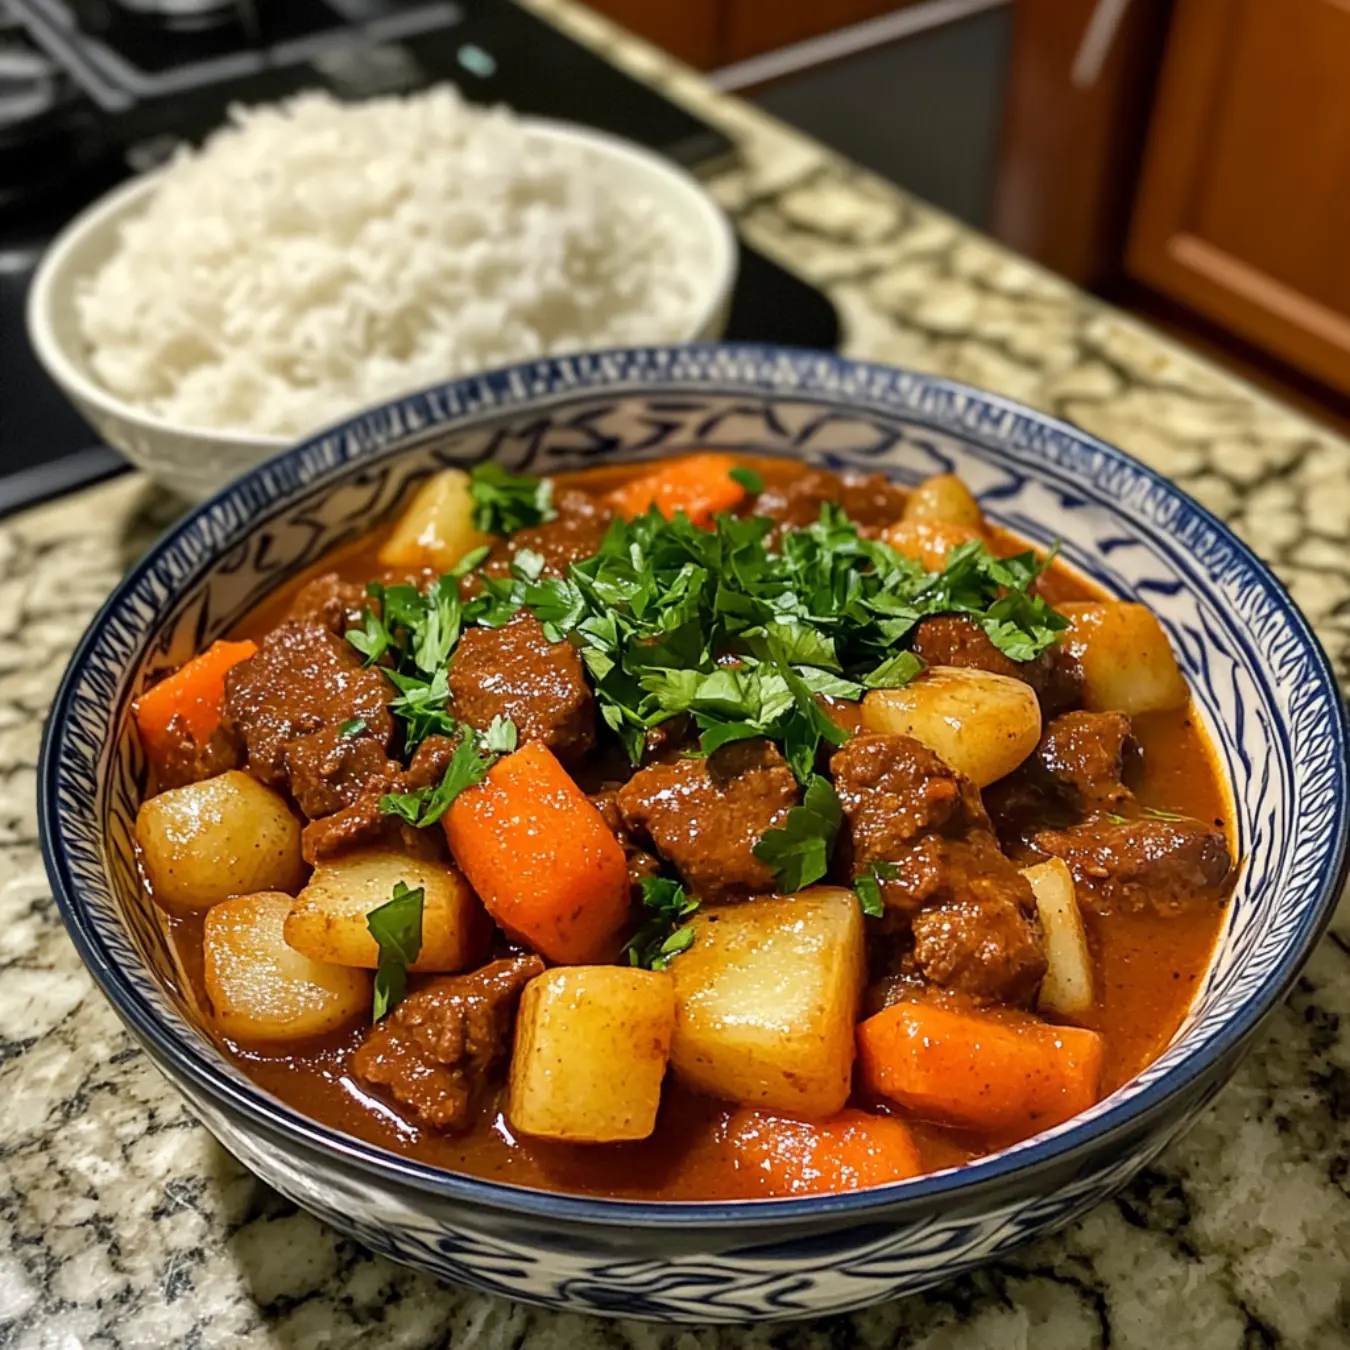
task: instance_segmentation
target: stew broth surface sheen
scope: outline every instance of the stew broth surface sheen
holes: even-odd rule
[[[503,1114],[504,1092],[465,1135],[447,1135],[414,1127],[390,1103],[359,1085],[346,1066],[367,1028],[363,1026],[283,1051],[239,1045],[216,1035],[227,1055],[261,1088],[315,1120],[382,1148],[446,1170],[526,1187],[603,1197],[672,1201],[753,1198],[781,1194],[760,1170],[740,1167],[718,1132],[730,1107],[681,1087],[668,1074],[655,1132],[640,1142],[598,1145],[562,1144],[514,1136]],[[1084,912],[1098,985],[1095,1005],[1077,1023],[1101,1034],[1105,1042],[1102,1096],[1120,1087],[1161,1053],[1181,1025],[1211,957],[1226,911],[1221,906],[1188,908],[1163,917],[1150,910],[1112,913],[1109,923]],[[1227,793],[1206,735],[1189,706],[1173,712],[1143,714],[1133,720],[1133,734],[1142,747],[1144,769],[1135,790],[1144,807],[1183,812],[1232,834]],[[301,586],[321,573],[337,572],[344,580],[362,581],[382,570],[375,554],[391,530],[384,529],[331,554],[263,602],[230,636],[259,639],[282,620]],[[994,1135],[921,1120],[907,1114],[925,1172],[956,1166],[1016,1142],[1033,1133]],[[202,983],[202,918],[166,919],[185,980],[200,1007],[208,1006]],[[557,487],[604,492],[653,467],[649,463],[598,468],[555,475]],[[1052,604],[1109,598],[1057,561],[1041,580],[1042,592]],[[775,458],[738,455],[771,485],[789,483],[805,466]],[[1027,547],[1010,533],[991,528],[993,551],[1008,555]],[[889,1105],[869,1098],[855,1103],[885,1114]]]

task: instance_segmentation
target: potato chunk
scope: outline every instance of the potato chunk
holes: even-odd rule
[[[378,966],[379,947],[367,928],[367,914],[391,898],[396,882],[424,890],[421,952],[410,970],[448,972],[464,970],[480,957],[489,929],[485,911],[466,879],[453,865],[385,849],[364,849],[345,853],[319,864],[295,901],[285,925],[286,942],[315,961],[374,969]]]
[[[143,803],[136,818],[135,832],[152,896],[167,911],[177,914],[206,909],[230,896],[269,890],[293,892],[303,883],[305,869],[301,853],[301,825],[284,800],[245,772],[232,770],[213,778],[160,793]]]
[[[1091,955],[1071,873],[1062,859],[1054,858],[1022,871],[1032,888],[1043,931],[1047,967],[1038,996],[1038,1006],[1045,1011],[1066,1017],[1079,1016],[1091,1007],[1094,999],[1094,979]]]
[[[322,1035],[370,1013],[372,979],[363,971],[315,962],[291,948],[284,939],[284,928],[292,898],[276,891],[237,897],[217,904],[207,913],[204,926],[204,979],[217,1027],[227,1036],[243,1041],[269,1042]]]
[[[929,572],[942,572],[950,551],[967,542],[984,538],[980,532],[964,525],[927,519],[903,521],[885,530],[883,540],[901,554],[919,563]]]
[[[430,567],[442,572],[450,570],[470,551],[491,542],[490,537],[478,531],[473,522],[474,507],[468,475],[459,469],[446,469],[432,476],[421,486],[378,555],[381,563],[393,567]]]
[[[907,522],[925,521],[960,526],[980,532],[984,526],[983,514],[975,498],[959,477],[949,474],[931,476],[919,484],[909,495],[905,504],[902,519]]]
[[[1090,711],[1121,711],[1131,715],[1176,708],[1184,705],[1190,695],[1165,632],[1155,615],[1143,605],[1126,602],[1068,602],[1057,606],[1072,622],[1063,639],[1064,647],[1076,658],[1082,670],[1084,703]]]
[[[932,666],[903,688],[873,690],[862,700],[862,724],[870,730],[910,736],[928,747],[953,769],[984,787],[1013,771],[1033,752],[1040,737],[1042,726],[1039,702],[1030,686],[1011,677],[969,668]]]
[[[600,964],[553,969],[531,981],[522,995],[511,1063],[507,1115],[512,1126],[526,1134],[559,1141],[603,1143],[647,1138],[654,1128],[675,1020],[674,989],[669,974]]]
[[[706,907],[693,918],[694,943],[670,965],[676,992],[676,1026],[670,1061],[678,1074],[693,1087],[734,1102],[786,1111],[808,1118],[830,1117],[842,1108],[849,1094],[854,1048],[854,1024],[864,977],[864,932],[858,900],[851,891],[820,886],[793,896]]]

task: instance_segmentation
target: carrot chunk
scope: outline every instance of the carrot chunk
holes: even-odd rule
[[[547,747],[536,740],[498,761],[479,784],[461,791],[442,821],[454,857],[497,924],[555,963],[586,964],[612,957],[615,937],[629,914],[629,890],[625,854],[600,814]]]
[[[679,459],[652,473],[625,484],[609,494],[609,503],[618,514],[628,519],[644,514],[653,506],[668,519],[682,509],[694,525],[705,526],[715,514],[731,510],[744,500],[747,490],[729,475],[739,463],[734,456],[716,453],[701,453]]]
[[[725,1126],[725,1138],[739,1175],[749,1191],[759,1195],[788,1196],[849,1191],[894,1182],[918,1175],[923,1169],[913,1135],[902,1121],[848,1108],[829,1120],[811,1122],[741,1107],[730,1115]]]
[[[133,713],[142,744],[151,760],[162,764],[173,747],[167,730],[175,717],[199,746],[204,746],[218,726],[223,710],[226,674],[233,667],[256,653],[257,647],[253,641],[217,641],[205,652],[184,664],[180,669],[145,692],[133,705]]]
[[[865,1089],[886,1097],[925,1117],[990,1129],[1040,1130],[1056,1125],[1091,1107],[1098,1100],[1103,1050],[1101,1036],[1084,1029],[1051,1025],[1030,1018],[1009,1022],[929,1005],[899,1003],[868,1019],[858,1027],[859,1079]]]

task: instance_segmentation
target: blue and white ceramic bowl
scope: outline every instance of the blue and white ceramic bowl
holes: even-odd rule
[[[39,798],[48,871],[73,939],[97,980],[153,1059],[221,1142],[280,1192],[381,1253],[474,1288],[565,1309],[694,1322],[780,1318],[845,1310],[921,1289],[1064,1225],[1117,1190],[1189,1123],[1226,1080],[1265,1016],[1289,988],[1329,916],[1346,865],[1347,732],[1344,708],[1324,653],[1278,581],[1220,522],[1173,487],[1120,452],[1035,412],[942,380],[818,354],[762,347],[707,346],[623,351],[525,365],[413,395],[371,411],[260,466],[205,503],[155,546],[118,589],[82,640],[56,700],[44,747]],[[394,513],[418,481],[436,468],[494,458],[512,469],[542,472],[695,448],[768,451],[840,468],[879,470],[906,482],[954,470],[975,490],[992,519],[1043,545],[1061,538],[1066,561],[1116,594],[1145,600],[1164,620],[1231,783],[1243,866],[1215,961],[1178,1039],[1142,1076],[1082,1117],[1006,1152],[961,1168],[866,1192],[788,1200],[654,1205],[545,1194],[435,1171],[310,1122],[256,1087],[222,1058],[185,1003],[157,915],[139,898],[130,829],[146,780],[128,709],[149,674],[179,663],[227,631],[277,584]]]

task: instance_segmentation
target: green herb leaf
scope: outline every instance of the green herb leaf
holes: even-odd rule
[[[556,518],[556,511],[553,505],[553,484],[551,479],[513,475],[494,462],[488,461],[474,466],[470,473],[470,491],[475,505],[474,524],[481,532],[508,536],[523,528],[536,526]]]
[[[699,744],[700,752],[706,756],[712,754],[724,745],[737,741],[759,738],[764,734],[761,728],[753,722],[714,722],[707,725],[701,731]]]
[[[422,944],[424,888],[408,888],[403,881],[395,883],[391,899],[367,913],[367,928],[379,946],[379,957],[374,989],[372,1020],[377,1023],[402,1000],[406,991],[407,969],[419,956]]]
[[[816,775],[807,783],[802,805],[791,809],[782,827],[767,831],[753,848],[754,855],[774,871],[780,893],[794,893],[827,875],[834,845],[842,820],[842,810],[833,785],[823,777]]]
[[[657,971],[666,969],[673,957],[688,949],[693,941],[693,929],[682,922],[699,908],[699,901],[690,898],[679,883],[664,877],[644,877],[641,883],[643,906],[650,914],[623,949],[630,965]]]
[[[421,789],[413,793],[385,794],[380,797],[379,806],[380,814],[397,816],[409,824],[415,826],[419,824],[422,810],[431,789]]]
[[[924,662],[913,652],[904,650],[887,659],[862,677],[862,684],[870,688],[899,688],[911,682],[924,668]]]
[[[497,758],[495,754],[483,755],[478,735],[466,730],[440,782],[433,788],[424,803],[418,826],[424,828],[437,823],[462,791],[482,781]]]
[[[409,755],[431,734],[453,736],[458,724],[448,709],[449,693],[447,670],[438,670],[429,682],[417,676],[410,676],[391,669],[385,669],[385,675],[401,693],[389,703],[390,710],[404,722],[404,746]]]
[[[511,567],[513,575],[524,581],[532,583],[538,581],[542,574],[546,564],[544,556],[536,551],[521,548],[512,556]]]
[[[762,476],[752,469],[744,466],[735,466],[729,472],[730,478],[746,490],[748,494],[757,495],[763,492],[765,484]]]
[[[344,738],[356,737],[368,729],[368,723],[363,718],[354,718],[343,721],[338,727],[338,735]]]
[[[447,664],[460,635],[462,618],[457,579],[448,573],[432,585],[424,596],[419,595],[417,601],[410,603],[404,614],[413,634],[412,657],[417,669],[429,675],[437,673]]]
[[[981,541],[971,540],[950,551],[943,572],[937,575],[919,598],[924,614],[948,612],[967,614],[976,619],[993,644],[1009,658],[1019,662],[1034,660],[1055,641],[1058,633],[1068,627],[1068,619],[1054,611],[1043,598],[1032,589],[1038,577],[1053,560],[1057,549],[1053,548],[1044,560],[1029,552],[1009,558],[996,558]]]
[[[1144,814],[1151,818],[1169,822],[1180,822],[1189,819],[1185,815],[1154,807],[1144,807]]]
[[[895,864],[885,861],[875,861],[854,877],[853,887],[857,895],[864,914],[870,917],[880,917],[884,915],[885,909],[881,888],[881,881],[897,879],[899,871]]]
[[[383,622],[370,607],[366,607],[362,614],[362,629],[348,629],[344,635],[348,643],[364,656],[368,665],[378,662],[390,647],[392,639]]]
[[[518,743],[518,729],[512,720],[501,715],[497,715],[493,719],[483,737],[483,749],[495,755],[509,754],[516,750]]]
[[[466,725],[458,724],[459,742],[439,784],[419,789],[413,793],[386,794],[380,798],[379,808],[382,814],[396,816],[418,828],[426,828],[439,822],[461,792],[481,781],[499,757],[514,750],[518,742],[518,730],[510,719],[498,715],[482,735]]]
[[[483,545],[467,552],[452,569],[449,575],[457,579],[462,578],[485,562],[491,554],[491,546]]]

